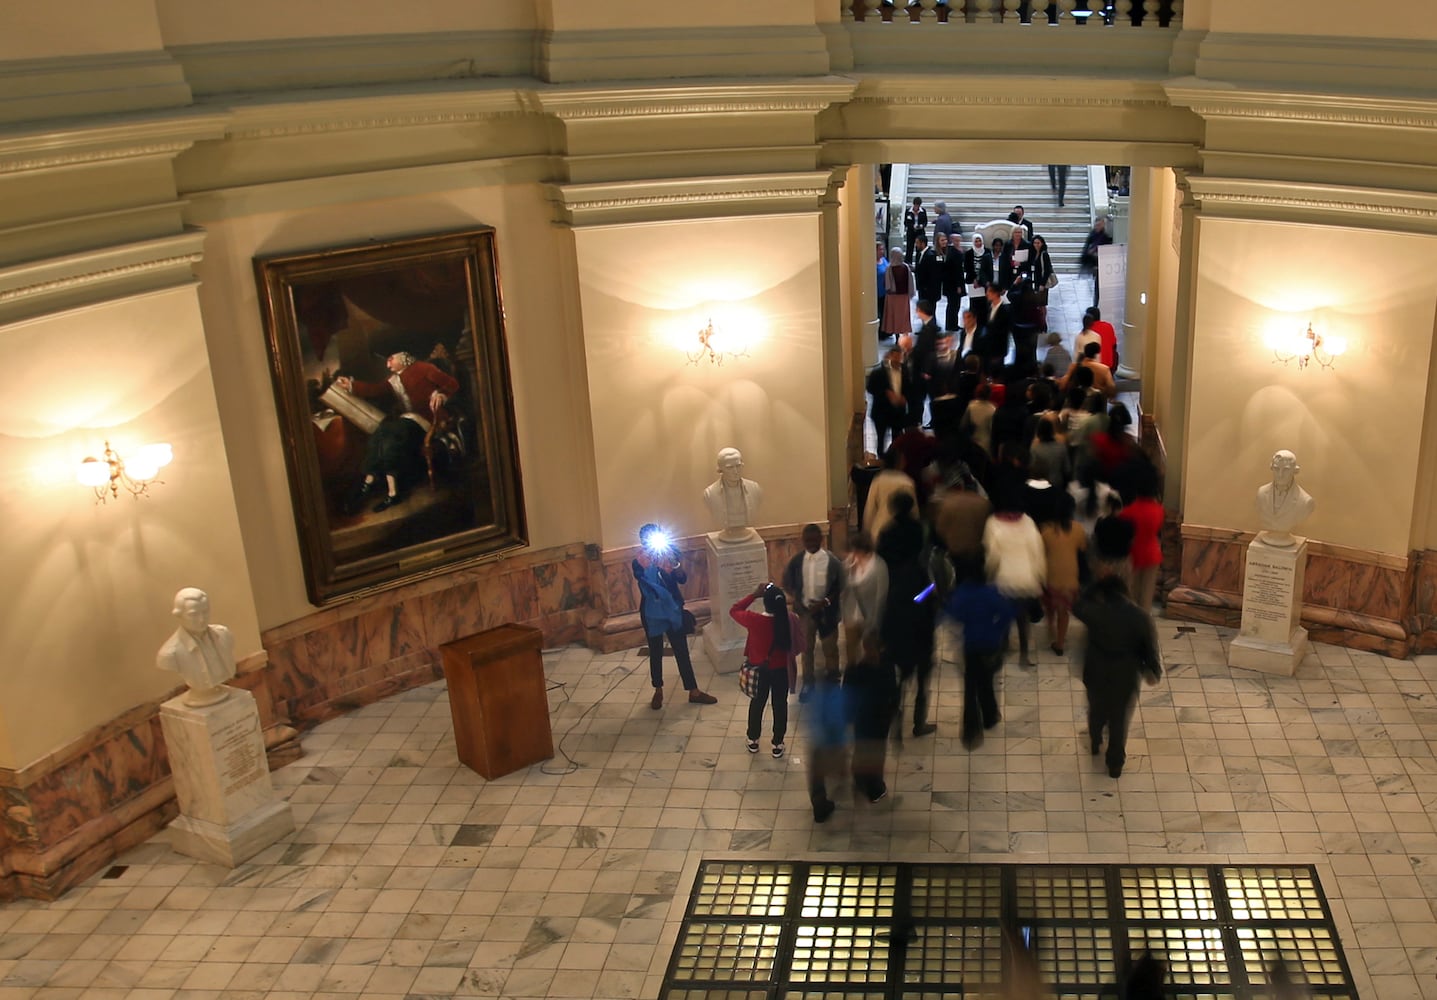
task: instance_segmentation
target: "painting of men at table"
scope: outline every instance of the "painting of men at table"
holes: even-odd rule
[[[494,266],[492,230],[256,260],[282,418],[290,444],[288,456],[312,599],[323,604],[337,596],[522,543],[523,523],[505,347]]]

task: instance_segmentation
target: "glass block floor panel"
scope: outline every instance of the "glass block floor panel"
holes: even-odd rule
[[[660,996],[664,1000],[986,1000],[1000,996],[1014,966],[1013,942],[1025,942],[1051,995],[1074,1000],[1113,1000],[1123,968],[1147,949],[1169,965],[1168,996],[1185,1000],[1275,1000],[1272,966],[1282,960],[1293,978],[1320,1000],[1358,1000],[1316,871],[1309,866],[1159,865],[999,865],[702,861]]]

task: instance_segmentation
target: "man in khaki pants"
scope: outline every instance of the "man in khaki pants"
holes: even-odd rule
[[[821,645],[824,662],[824,680],[837,681],[839,677],[839,660],[837,631],[843,576],[841,560],[823,546],[823,533],[817,524],[808,524],[803,528],[802,539],[805,551],[794,556],[783,572],[782,584],[789,597],[789,605],[797,614],[803,630],[803,643],[800,647],[803,684],[799,702],[807,703],[812,696],[817,681],[815,667],[815,645]]]

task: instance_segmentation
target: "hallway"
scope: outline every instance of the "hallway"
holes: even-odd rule
[[[1072,664],[1043,649],[1034,672],[1008,666],[1001,677],[1003,722],[972,756],[957,745],[960,684],[951,661],[935,672],[937,735],[894,745],[888,764],[893,794],[879,806],[855,805],[844,790],[834,819],[815,828],[807,804],[801,707],[786,760],[746,754],[742,738],[744,705],[732,677],[699,676],[721,703],[701,708],[679,699],[651,712],[645,660],[632,651],[601,656],[576,647],[546,653],[555,741],[567,756],[487,784],[456,763],[443,685],[436,683],[357,710],[305,735],[305,757],[275,773],[301,829],[232,873],[175,855],[161,834],[56,903],[21,901],[0,907],[0,1000],[196,1000],[200,998],[655,997],[700,859],[878,859],[995,862],[1316,863],[1362,997],[1384,1000],[1437,997],[1437,833],[1430,815],[1437,795],[1437,655],[1404,661],[1319,645],[1293,678],[1269,677],[1224,666],[1230,630],[1158,620],[1168,677],[1142,694],[1126,771],[1116,782],[1084,750],[1084,698]]]

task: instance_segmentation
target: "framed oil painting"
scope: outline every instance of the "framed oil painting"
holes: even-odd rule
[[[527,542],[493,230],[486,228],[254,259],[298,532],[311,602],[323,606],[360,591],[394,585]]]

